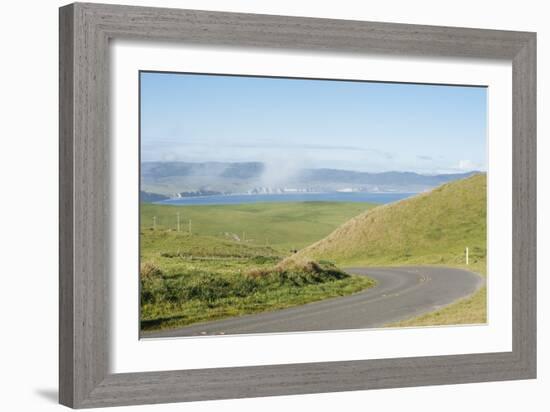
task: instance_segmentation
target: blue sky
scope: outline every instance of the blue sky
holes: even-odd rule
[[[388,171],[412,171],[422,173],[446,173],[486,169],[486,88],[468,87],[247,77],[157,73],[141,72],[141,161],[227,161],[231,162],[260,161],[285,168],[319,167],[377,172]]]

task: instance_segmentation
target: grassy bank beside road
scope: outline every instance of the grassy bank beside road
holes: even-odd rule
[[[466,324],[482,324],[487,322],[487,312],[486,308],[487,296],[487,290],[485,286],[471,296],[460,300],[442,309],[413,318],[387,325],[393,327],[436,326]]]

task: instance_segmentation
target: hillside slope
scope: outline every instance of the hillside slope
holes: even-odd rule
[[[411,263],[418,264],[445,264],[459,266],[465,263],[465,248],[469,247],[471,268],[485,274],[486,248],[486,174],[477,174],[468,178],[445,184],[429,192],[393,204],[377,207],[355,217],[343,224],[325,238],[298,252],[295,258],[323,259],[330,260],[340,265],[387,265]]]

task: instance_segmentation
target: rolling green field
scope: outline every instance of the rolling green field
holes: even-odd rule
[[[285,254],[291,249],[300,249],[326,236],[342,223],[376,205],[367,203],[323,202],[302,202],[282,203],[261,203],[230,205],[179,206],[148,204],[141,204],[141,230],[151,229],[153,225],[153,217],[156,217],[156,227],[160,230],[177,230],[177,213],[180,213],[180,228],[182,232],[189,232],[189,220],[191,220],[191,233],[196,234],[231,239],[251,245],[267,245]]]
[[[338,228],[327,237],[298,252],[290,259],[328,259],[343,267],[350,266],[440,265],[463,268],[486,276],[486,174],[478,174],[471,177],[446,184],[426,193],[392,204],[381,206],[356,216]],[[486,289],[484,286],[472,296],[433,313],[398,323],[390,326],[411,326],[480,323],[486,323]],[[465,265],[465,247],[469,247],[470,263]]]
[[[346,274],[329,262],[319,259],[315,261],[303,259],[289,263],[284,261],[293,249],[299,249],[325,236],[348,219],[375,206],[370,204],[350,203],[306,202],[302,203],[269,203],[238,205],[194,206],[175,206],[142,204],[140,239],[141,327],[143,331],[179,327],[194,323],[288,307],[331,297],[348,295],[375,285],[371,279]],[[177,231],[177,216],[180,212],[180,231]],[[153,215],[155,219],[155,229],[153,229]]]

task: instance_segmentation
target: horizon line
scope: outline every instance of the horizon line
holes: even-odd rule
[[[362,171],[350,169],[345,169],[326,167],[314,168],[308,166],[298,170],[331,170],[352,172],[359,173],[381,174],[388,173],[409,173],[426,176],[449,175],[459,174],[480,173],[485,174],[488,172],[482,169],[460,170],[445,172],[424,173],[410,170],[398,170],[394,169],[376,172],[374,171]],[[196,161],[174,160],[147,160],[143,161],[140,161],[140,165],[147,163],[177,163],[200,164],[210,163],[215,164],[250,164],[254,163],[261,164],[266,164],[265,162],[257,161]]]

